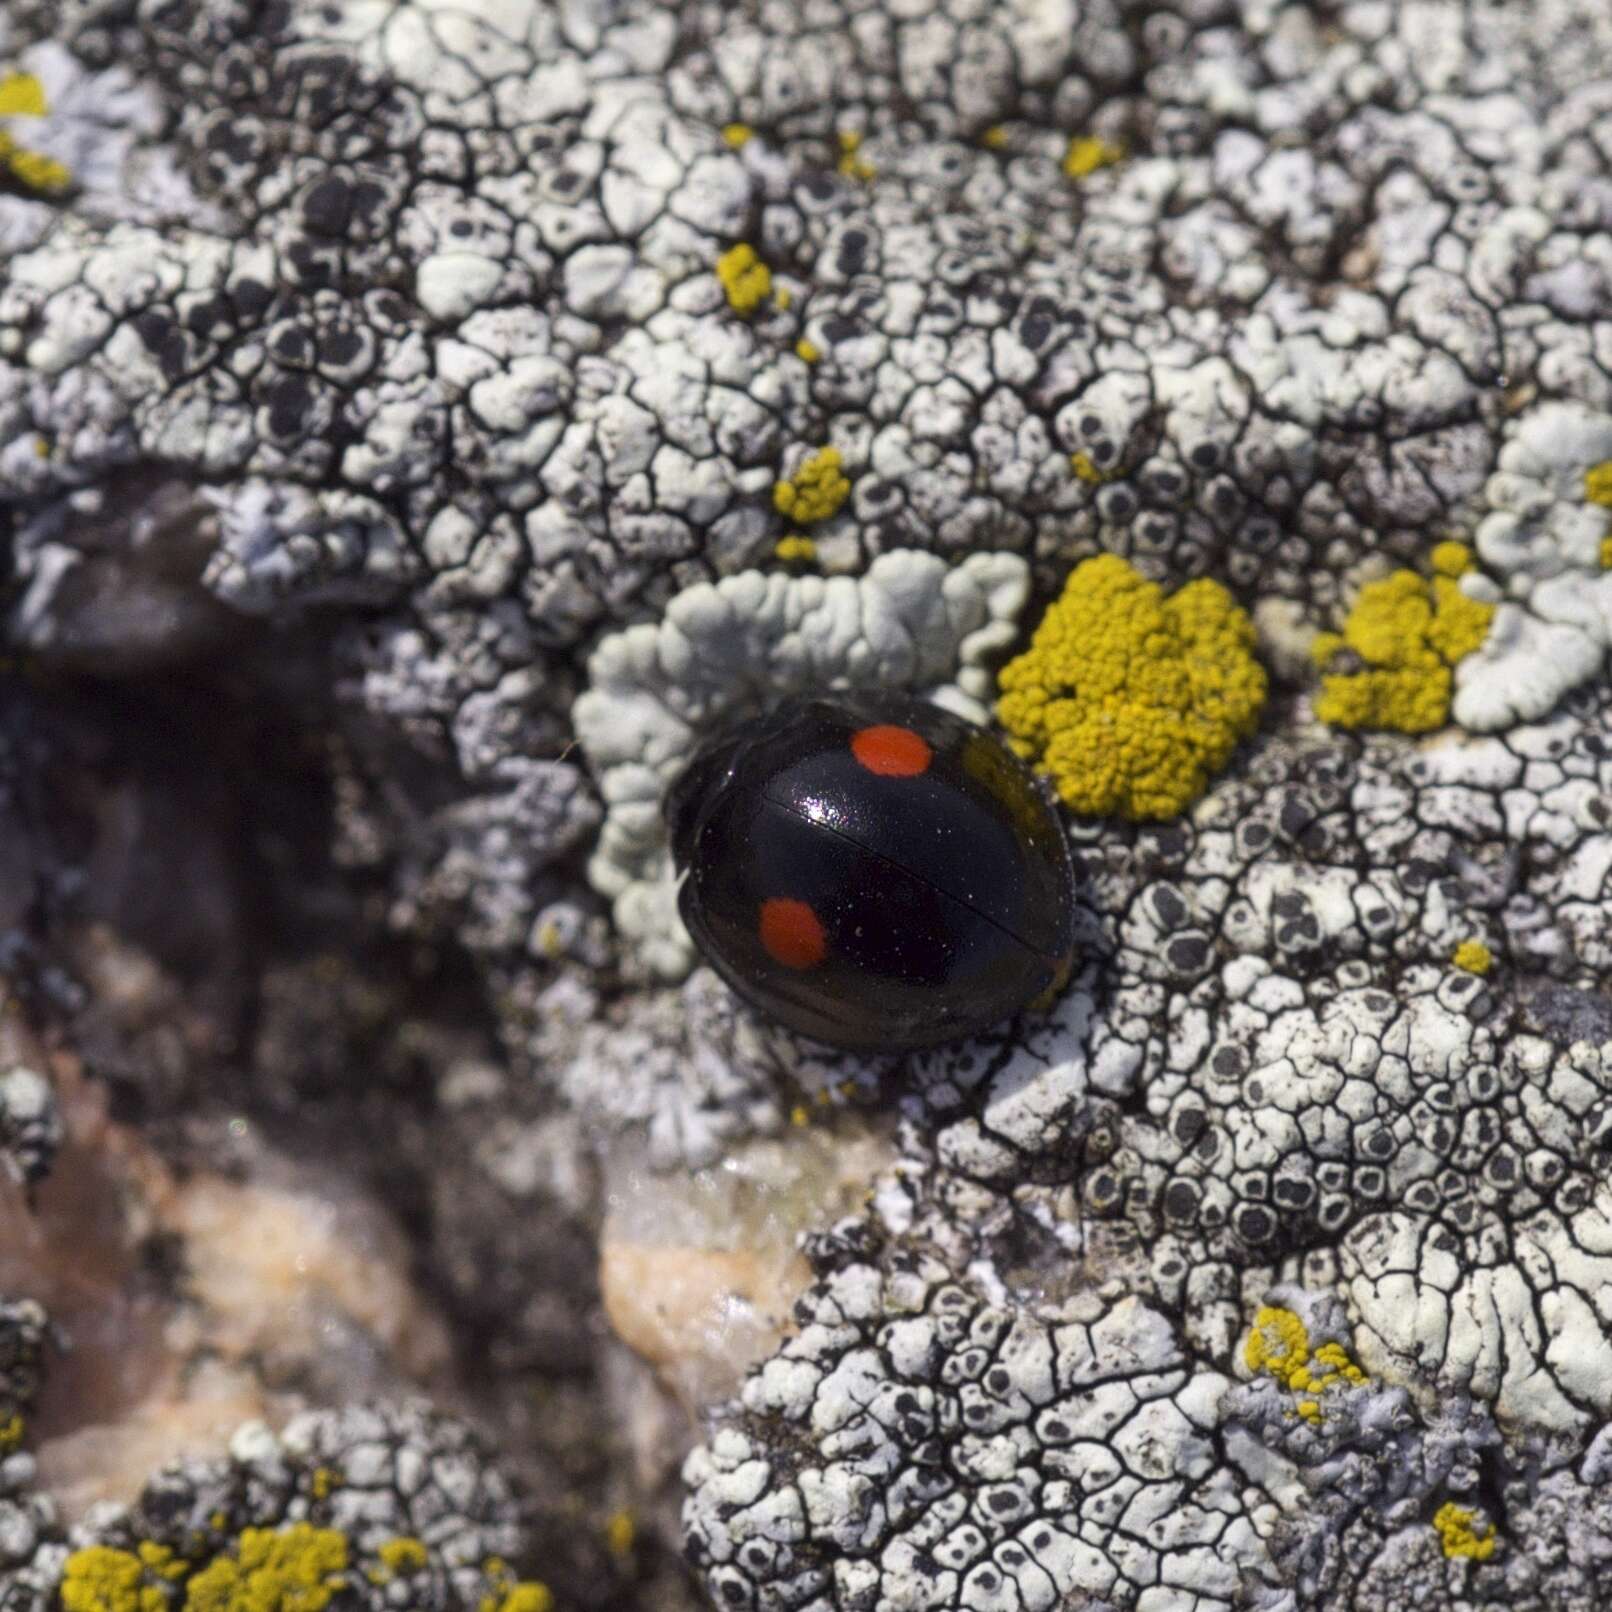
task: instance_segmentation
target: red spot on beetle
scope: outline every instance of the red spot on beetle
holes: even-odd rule
[[[932,759],[932,749],[925,739],[909,728],[892,724],[882,724],[864,728],[856,732],[850,740],[853,755],[861,765],[874,774],[891,777],[914,777],[926,771]]]
[[[770,956],[785,967],[803,970],[819,964],[827,954],[827,938],[821,921],[808,903],[793,898],[769,898],[761,904],[759,928],[762,944]]]

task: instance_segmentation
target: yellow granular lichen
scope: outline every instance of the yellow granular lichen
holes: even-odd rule
[[[792,534],[780,539],[775,545],[774,550],[775,558],[784,563],[815,563],[817,556],[817,546],[814,540],[802,534]]]
[[[1352,1361],[1342,1345],[1335,1343],[1327,1343],[1320,1346],[1314,1351],[1313,1358],[1317,1365],[1326,1368],[1316,1385],[1325,1388],[1338,1380],[1354,1386],[1361,1386],[1368,1380],[1365,1371]]]
[[[1077,136],[1070,139],[1062,165],[1064,174],[1069,178],[1077,180],[1085,178],[1103,167],[1118,163],[1124,156],[1124,147],[1093,136]]]
[[[71,184],[71,173],[64,163],[27,148],[5,131],[0,130],[0,171],[7,172],[27,189],[47,194],[65,190]],[[42,82],[33,73],[9,72],[0,77],[0,117],[43,117],[49,112],[49,106]]]
[[[1316,1396],[1329,1389],[1364,1385],[1368,1377],[1339,1343],[1326,1343],[1312,1349],[1307,1328],[1298,1313],[1280,1306],[1261,1306],[1244,1348],[1244,1361],[1251,1372],[1267,1374],[1299,1396],[1290,1413],[1316,1424],[1324,1419],[1323,1401]]]
[[[172,1548],[152,1541],[141,1541],[136,1548],[136,1554],[147,1571],[165,1580],[173,1581],[184,1578],[191,1569],[191,1563],[176,1555]]]
[[[90,1546],[71,1553],[65,1561],[59,1599],[65,1612],[166,1612],[170,1602],[161,1582],[162,1574],[154,1574],[135,1553],[104,1546]]]
[[[751,127],[742,123],[734,122],[724,126],[721,132],[724,142],[734,149],[739,149],[753,137],[753,131]]]
[[[808,338],[802,337],[796,342],[795,351],[798,357],[808,364],[815,364],[821,357],[821,349]]]
[[[537,1581],[517,1581],[505,1563],[500,1558],[491,1558],[482,1565],[491,1583],[491,1592],[480,1600],[478,1612],[553,1612],[554,1598],[547,1586]]]
[[[1311,650],[1324,677],[1314,710],[1322,722],[1345,728],[1373,728],[1420,734],[1441,727],[1448,720],[1455,664],[1482,644],[1494,615],[1494,606],[1466,596],[1451,568],[1458,562],[1464,571],[1471,556],[1458,554],[1464,545],[1443,544],[1435,552],[1436,573],[1430,580],[1407,568],[1363,587],[1341,633],[1318,633]],[[1363,664],[1357,669],[1329,672],[1335,657],[1347,649]]]
[[[1266,676],[1255,656],[1253,623],[1222,586],[1206,579],[1190,582],[1168,597],[1124,560],[1105,554],[1084,562],[1071,573],[1061,598],[1048,609],[1027,651],[1002,669],[997,713],[1016,751],[1052,777],[1064,802],[1078,812],[1143,820],[1176,816],[1200,796],[1239,742],[1253,732],[1266,696]]]
[[[321,1612],[347,1583],[348,1545],[343,1533],[301,1522],[277,1530],[249,1528],[240,1533],[233,1553],[219,1556],[188,1580],[183,1612]]]
[[[341,1485],[342,1479],[340,1472],[333,1468],[321,1465],[311,1474],[310,1489],[314,1499],[320,1501],[327,1499],[334,1489]]]
[[[1258,1312],[1244,1349],[1245,1363],[1250,1371],[1272,1375],[1293,1389],[1309,1386],[1308,1364],[1310,1355],[1308,1331],[1301,1317],[1291,1309],[1264,1305]]]
[[[385,1542],[379,1547],[377,1554],[383,1566],[392,1574],[408,1574],[420,1571],[427,1566],[429,1558],[427,1548],[420,1539],[410,1536],[400,1536]]]
[[[999,150],[1005,147],[1008,142],[1008,132],[1004,126],[996,125],[986,129],[981,137],[982,142],[988,149]]]
[[[857,131],[841,131],[837,137],[841,153],[836,168],[842,176],[864,181],[875,178],[876,170],[873,164],[859,154],[863,136]]]
[[[1612,458],[1592,466],[1585,472],[1584,479],[1585,496],[1588,501],[1606,507],[1612,507]]]
[[[784,516],[802,524],[809,524],[827,519],[837,513],[849,495],[850,483],[841,472],[841,455],[839,449],[831,445],[824,447],[806,459],[792,478],[778,482],[773,489],[773,505]]]
[[[552,1612],[554,1601],[552,1593],[543,1583],[535,1581],[528,1581],[515,1584],[497,1605],[494,1612]]]
[[[1465,1558],[1478,1561],[1488,1560],[1495,1552],[1498,1541],[1492,1525],[1474,1526],[1476,1513],[1451,1501],[1440,1506],[1432,1521],[1432,1526],[1439,1535],[1443,1552],[1447,1558]]]
[[[1070,456],[1071,467],[1078,478],[1092,485],[1100,485],[1110,479],[1112,472],[1103,472],[1085,451],[1078,451]]]
[[[16,1448],[22,1442],[26,1425],[23,1417],[19,1414],[14,1413],[0,1422],[0,1454],[8,1453]]]
[[[1469,545],[1456,541],[1443,541],[1434,546],[1429,557],[1431,566],[1435,573],[1452,578],[1458,578],[1475,568],[1475,558]]]
[[[632,1553],[636,1537],[636,1524],[630,1511],[621,1508],[608,1519],[605,1529],[606,1544],[611,1553],[620,1559]]]
[[[715,271],[731,307],[742,315],[752,313],[770,294],[772,282],[771,270],[760,259],[751,245],[741,242],[718,258]]]
[[[810,1113],[806,1105],[795,1105],[791,1110],[790,1119],[791,1125],[797,1128],[803,1128],[810,1124]]]
[[[1612,536],[1608,536],[1601,541],[1599,552],[1599,560],[1602,569],[1612,569]]]
[[[1489,972],[1494,961],[1491,949],[1481,940],[1470,938],[1459,942],[1450,960],[1455,967],[1481,976]]]
[[[20,116],[41,117],[48,113],[48,104],[42,83],[35,74],[11,72],[0,77],[0,117]]]

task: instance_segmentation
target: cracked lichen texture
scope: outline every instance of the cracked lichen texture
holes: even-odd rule
[[[1228,1612],[1269,1564],[1259,1527],[1269,1503],[1226,1462],[1214,1436],[1229,1381],[1187,1358],[1167,1318],[1133,1296],[1106,1301],[1093,1293],[1037,1307],[994,1303],[952,1279],[944,1264],[910,1252],[842,1262],[799,1301],[797,1335],[746,1383],[735,1420],[687,1462],[686,1549],[719,1604],[774,1612],[790,1606],[1014,1609],[1086,1604]]]
[[[1508,427],[1495,474],[1488,479],[1474,541],[1480,561],[1503,586],[1495,591],[1495,621],[1482,647],[1457,669],[1454,714],[1464,726],[1480,730],[1500,728],[1547,713],[1564,691],[1595,677],[1603,669],[1612,639],[1612,571],[1607,568],[1607,541],[1612,532],[1612,508],[1600,493],[1598,474],[1612,456],[1612,397],[1599,408],[1568,401],[1541,402],[1523,413]]]
[[[933,1146],[947,1166],[1006,1188],[1048,1168],[1076,1137],[1085,1151],[1069,1230],[1145,1262],[1158,1295],[1186,1307],[1189,1330],[1223,1360],[1245,1318],[1240,1292],[1248,1271],[1310,1260],[1350,1295],[1359,1362],[1391,1382],[1459,1384],[1511,1425],[1589,1430],[1612,1409],[1604,1112],[1612,1087],[1603,904],[1612,851],[1606,796],[1612,787],[1606,714],[1592,707],[1501,739],[1409,755],[1384,742],[1364,749],[1271,747],[1237,784],[1219,789],[1186,826],[1142,834],[1129,852],[1108,840],[1085,855],[1097,910],[1118,914],[1103,1011],[1066,1014],[960,1079],[961,1056],[920,1060],[920,1088],[940,1125]],[[1482,936],[1493,962],[1485,975],[1453,966],[1457,948]],[[1528,885],[1516,877],[1524,860],[1539,868]],[[1536,980],[1521,990],[1506,978],[1514,970]]]
[[[1308,1604],[1327,1604],[1366,1561],[1386,1555],[1426,1554],[1430,1535],[1437,1536],[1443,1556],[1488,1561],[1500,1547],[1492,1524],[1483,1520],[1481,1490],[1500,1437],[1490,1417],[1464,1395],[1448,1395],[1436,1408],[1420,1408],[1404,1390],[1377,1383],[1352,1360],[1345,1308],[1334,1296],[1284,1286],[1271,1292],[1254,1317],[1243,1352],[1248,1379],[1225,1398],[1225,1447],[1232,1460],[1280,1501],[1280,1516],[1268,1541],[1284,1577],[1296,1585]],[[1340,1534],[1350,1538],[1347,1552],[1336,1549]]]
[[[778,495],[831,449],[837,474],[811,483],[811,551],[828,572],[855,573],[894,548],[1021,553],[1049,592],[1077,560],[1106,549],[1170,586],[1203,575],[1322,627],[1339,618],[1363,561],[1418,562],[1434,540],[1481,521],[1533,414],[1612,409],[1594,334],[1605,234],[1586,210],[1604,177],[1604,107],[1563,0],[1517,15],[1501,5],[1353,8],[1334,26],[1301,7],[1016,6],[986,17],[971,0],[800,11],[649,3],[534,7],[197,0],[131,10],[16,0],[0,49],[45,89],[38,136],[75,174],[69,197],[0,196],[0,484],[30,607],[46,617],[138,473],[197,487],[209,508],[206,586],[233,605],[278,616],[337,606],[339,686],[393,774],[436,768],[460,790],[390,803],[396,920],[540,968],[540,915],[560,896],[555,868],[595,826],[581,773],[561,760],[577,651],[596,630],[651,620],[684,588],[743,572],[795,537]],[[1493,644],[1528,643],[1529,715],[1582,671],[1588,638],[1479,543],[1485,578],[1509,600]],[[1511,720],[1505,675],[1469,659],[1471,723]],[[768,273],[768,296],[739,312],[720,274],[740,246]],[[1562,471],[1582,499],[1591,462]]]
[[[1343,622],[1363,586],[1458,539],[1477,556],[1461,595],[1496,612],[1482,644],[1454,668],[1455,721],[1505,736],[1429,743],[1274,731],[1247,749],[1189,816],[1162,825],[1074,825],[1087,918],[1082,973],[1046,1021],[917,1059],[884,1096],[898,1110],[903,1166],[875,1197],[905,1228],[921,1279],[848,1257],[698,1467],[690,1523],[704,1574],[731,1600],[830,1608],[1095,1604],[1203,1612],[1249,1590],[1314,1605],[1596,1609],[1608,1578],[1608,1127],[1612,734],[1606,713],[1607,210],[1612,14],[1568,0],[1332,6],[1146,3],[520,6],[187,0],[138,7],[14,0],[0,48],[44,86],[50,114],[18,134],[72,167],[72,193],[0,195],[0,470],[19,584],[42,613],[92,545],[141,526],[109,519],[132,476],[199,487],[211,510],[204,586],[243,610],[328,612],[340,687],[393,790],[397,920],[508,960],[511,997],[538,1001],[551,939],[575,932],[555,873],[594,822],[584,777],[563,751],[581,651],[602,631],[652,632],[684,590],[743,581],[783,541],[808,463],[811,555],[839,583],[897,550],[1022,556],[1045,598],[1079,560],[1109,552],[1169,590],[1208,576],[1294,641]],[[1228,1469],[1230,1384],[1261,1309],[1287,1309],[1377,1385],[1324,1386],[1314,1420],[1269,1373],[1250,1381],[1241,1477]],[[930,1320],[950,1283],[967,1324],[1045,1342],[1054,1398],[1102,1406],[1074,1461],[1039,1414],[1048,1376],[1004,1358],[1009,1409],[989,1404],[997,1343],[897,1356],[894,1314]],[[708,1148],[778,1099],[719,1034],[678,1124]],[[679,1003],[667,993],[639,1010],[617,1058],[677,1062]],[[717,267],[741,243],[767,271],[767,296],[734,308]],[[1389,1495],[1414,1460],[1445,1476],[1383,1505],[1345,1503],[1369,1465]],[[1419,1416],[1422,1456],[1368,1419]],[[1117,1356],[1088,1381],[1080,1337],[1101,1334]],[[1298,1288],[1345,1304],[1346,1321],[1305,1309]],[[1482,975],[1450,961],[1474,943],[1493,960]],[[1489,1557],[1449,1551],[1494,1528]]]
[[[989,661],[1011,643],[1028,590],[1028,568],[1016,555],[978,554],[953,567],[919,550],[881,555],[860,579],[753,572],[684,590],[671,601],[661,619],[605,638],[590,658],[588,686],[573,708],[573,725],[606,802],[606,816],[588,872],[597,890],[612,899],[617,930],[652,971],[669,978],[688,972],[693,949],[676,911],[676,889],[661,809],[663,795],[703,738],[792,694],[827,694],[836,688],[913,689],[980,720],[990,683]]]
[[[10,1606],[83,1612],[310,1612],[408,1605],[429,1612],[537,1611],[553,1602],[537,1579],[520,1579],[512,1568],[525,1547],[519,1508],[505,1480],[469,1427],[419,1403],[302,1414],[277,1435],[258,1422],[240,1428],[223,1459],[177,1461],[155,1474],[132,1506],[101,1505],[66,1532],[43,1513],[32,1548],[12,1556],[0,1578]]]
[[[511,600],[555,643],[665,600],[686,581],[737,570],[783,533],[768,500],[790,451],[835,437],[852,492],[822,531],[843,564],[895,545],[1015,548],[1051,565],[1105,546],[1178,580],[1211,569],[1238,588],[1329,606],[1343,568],[1385,544],[1401,554],[1473,502],[1494,464],[1505,392],[1536,378],[1592,407],[1598,372],[1587,351],[1599,247],[1572,214],[1574,170],[1599,170],[1594,96],[1576,85],[1584,50],[1523,61],[1505,109],[1461,93],[1470,64],[1442,48],[1439,6],[1384,20],[1366,8],[1330,34],[1295,7],[1214,26],[1162,10],[1138,33],[1121,5],[1020,7],[988,21],[970,5],[735,18],[713,5],[534,9],[295,4],[267,11],[187,0],[128,25],[22,5],[19,40],[54,24],[91,64],[116,56],[173,115],[170,141],[142,126],[128,161],[176,151],[209,217],[165,191],[157,219],[138,215],[154,187],[132,183],[124,216],[48,210],[12,264],[0,311],[8,348],[4,443],[21,489],[38,501],[93,487],[116,464],[160,463],[205,479],[222,512],[211,586],[249,609],[339,599]],[[717,271],[741,245],[770,272],[775,295],[738,312]],[[1476,64],[1516,48],[1504,11],[1484,6],[1460,37]],[[1072,182],[1064,170],[1073,127],[1088,149],[1131,153]],[[1438,85],[1437,103],[1382,92],[1402,77]],[[848,133],[872,178],[836,174]]]
[[[1580,696],[1549,721],[1494,738],[1414,752],[1393,741],[1278,740],[1181,823],[1091,833],[1079,845],[1085,896],[1109,927],[1087,937],[1088,968],[1047,1018],[912,1059],[900,1107],[905,1161],[872,1195],[880,1223],[1028,1326],[1047,1292],[1097,1281],[1170,1317],[1187,1360],[1249,1383],[1216,1405],[1216,1445],[1258,1491],[1256,1577],[1312,1608],[1396,1606],[1393,1561],[1434,1607],[1454,1606],[1450,1563],[1498,1605],[1555,1605],[1535,1582],[1575,1526],[1557,1500],[1612,1414],[1612,1266],[1606,1141],[1612,1105],[1612,1003],[1602,912],[1612,863],[1612,727],[1603,700]],[[884,1289],[868,1322],[808,1300],[800,1338],[762,1368],[692,1474],[689,1529],[713,1590],[743,1604],[780,1605],[767,1550],[817,1533],[780,1522],[745,1564],[759,1520],[808,1502],[893,1540],[896,1528],[836,1476],[835,1400],[776,1410],[768,1384],[811,1398],[834,1374],[809,1351],[863,1346],[884,1372],[898,1334]],[[1056,1559],[986,1530],[955,1569],[927,1554],[865,1553],[878,1568],[915,1559],[909,1578],[802,1573],[830,1606],[975,1605],[982,1569],[1009,1604]],[[1561,1605],[1594,1608],[1608,1560],[1589,1542],[1551,1570]],[[1160,1564],[1155,1606],[1214,1606],[1213,1580]],[[1132,1533],[1083,1508],[1082,1535],[1114,1565],[1135,1561]],[[882,1444],[858,1422],[845,1447],[872,1451],[879,1494],[898,1489]],[[963,1458],[911,1459],[912,1482],[956,1483]],[[1450,961],[1480,936],[1492,959],[1484,975]],[[1036,1423],[1032,1452],[1000,1470],[1046,1459],[1050,1442]],[[717,1471],[751,1486],[737,1515]],[[967,1368],[930,1360],[926,1384]],[[1549,1526],[1531,1542],[1521,1517]]]

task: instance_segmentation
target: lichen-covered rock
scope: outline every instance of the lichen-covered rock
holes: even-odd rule
[[[100,1507],[66,1535],[41,1540],[28,1563],[10,1572],[6,1590],[17,1606],[40,1608],[58,1603],[69,1612],[106,1612],[128,1605],[202,1608],[294,1604],[380,1609],[398,1604],[449,1612],[491,1604],[540,1612],[554,1603],[540,1580],[520,1580],[515,1566],[527,1553],[518,1504],[480,1440],[463,1424],[418,1403],[302,1415],[277,1435],[258,1422],[236,1432],[226,1459],[173,1464],[154,1477],[132,1507]]]
[[[30,1299],[0,1301],[0,1431],[0,1456],[11,1454],[21,1442],[27,1420],[44,1379],[46,1347],[51,1338],[50,1324],[42,1306]]]
[[[1487,510],[1476,526],[1474,542],[1498,600],[1494,623],[1481,649],[1458,669],[1454,714],[1462,725],[1482,732],[1536,719],[1550,712],[1564,692],[1597,675],[1612,644],[1612,413],[1578,401],[1542,402],[1513,421],[1484,493]]]
[[[1075,1603],[1229,1610],[1270,1568],[1262,1534],[1270,1503],[1225,1460],[1215,1436],[1229,1382],[1186,1356],[1167,1317],[1134,1297],[1106,1300],[1091,1292],[1041,1306],[994,1302],[922,1255],[911,1253],[880,1263],[849,1261],[825,1276],[798,1305],[799,1333],[747,1382],[737,1416],[687,1463],[686,1548],[717,1604],[771,1611],[791,1606],[1007,1609]]]
[[[696,1173],[845,1103],[888,1117],[894,1161],[872,1185],[871,1219],[825,1232],[802,1318],[692,1465],[691,1536],[708,1588],[779,1607],[1048,1606],[1080,1597],[1133,1612],[1604,1604],[1612,967],[1608,650],[1612,20],[1578,0],[1427,0],[1417,6],[944,0],[780,6],[328,0],[13,0],[0,23],[0,493],[11,681],[0,694],[0,956],[28,1007],[183,1167],[253,1168],[229,1126],[287,1120],[316,1091],[324,1141],[390,1184],[515,1444],[551,1415],[597,1496],[613,1439],[556,1404],[605,1404],[585,1231],[600,1219],[590,1147]],[[1213,611],[1210,741],[1170,749],[1167,790],[1091,790],[1102,806],[1197,806],[1158,824],[1079,820],[1081,966],[1045,1016],[898,1065],[805,1051],[736,1010],[689,961],[666,894],[657,793],[706,722],[805,676],[959,688],[986,706],[1018,612],[1092,561]],[[73,1578],[180,1600],[179,1577],[231,1591],[262,1571],[334,1600],[335,1531],[315,1504],[241,1515],[173,1580],[124,1533]],[[406,1536],[343,1546],[354,1598],[403,1602],[420,1558]],[[363,986],[387,975],[443,993],[475,1055]],[[1125,690],[1200,647],[1104,636]],[[1264,708],[1225,667],[1242,611],[1277,687]],[[204,742],[268,705],[307,747]],[[4,1596],[54,1598],[66,1546],[45,1543]],[[1064,1445],[1042,1421],[1043,1362],[1068,1416],[1119,1414]],[[316,952],[365,954],[358,977],[316,994]],[[659,1345],[673,1331],[646,1281],[625,1314]],[[467,1579],[450,1590],[531,1612],[534,1591]],[[260,1024],[274,1051],[243,1080],[228,1049]],[[347,1033],[364,1014],[410,1021],[388,1037]],[[794,639],[791,609],[832,600]]]

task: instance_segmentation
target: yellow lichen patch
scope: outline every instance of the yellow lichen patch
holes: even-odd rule
[[[328,1466],[319,1466],[311,1475],[310,1488],[313,1499],[320,1501],[327,1499],[333,1490],[340,1485],[342,1480],[340,1472]]]
[[[1123,146],[1091,136],[1077,136],[1070,139],[1062,165],[1064,174],[1070,179],[1081,180],[1104,167],[1118,163],[1124,156]]]
[[[383,1567],[390,1574],[409,1574],[420,1571],[427,1566],[429,1558],[427,1548],[422,1541],[411,1536],[400,1536],[385,1542],[379,1547],[377,1554]]]
[[[841,131],[838,136],[840,151],[837,168],[842,176],[864,181],[869,181],[875,177],[876,170],[871,162],[859,154],[863,136],[856,131]]]
[[[1303,1320],[1296,1312],[1283,1307],[1263,1306],[1258,1312],[1244,1349],[1245,1363],[1250,1371],[1271,1375],[1293,1388],[1308,1387],[1309,1335]]]
[[[1027,651],[1002,669],[997,714],[1017,752],[1051,775],[1064,802],[1080,813],[1143,819],[1174,817],[1198,798],[1241,740],[1253,732],[1266,695],[1266,676],[1254,655],[1253,623],[1222,586],[1206,579],[1188,583],[1169,597],[1116,555],[1086,560],[1071,573],[1061,598],[1048,609]]]
[[[1605,460],[1591,467],[1585,472],[1584,480],[1585,496],[1588,501],[1606,507],[1612,507],[1612,460]]]
[[[1336,1343],[1326,1343],[1315,1349],[1313,1358],[1317,1365],[1324,1368],[1322,1375],[1316,1380],[1316,1386],[1327,1387],[1336,1382],[1343,1382],[1353,1386],[1363,1385],[1368,1379],[1365,1371],[1352,1361],[1342,1346]]]
[[[14,1413],[0,1422],[0,1454],[8,1453],[18,1447],[24,1436],[26,1423],[20,1414]]]
[[[795,351],[798,357],[807,364],[815,364],[821,357],[821,349],[808,338],[802,337],[796,342]]]
[[[1307,1327],[1298,1313],[1284,1307],[1262,1306],[1244,1347],[1244,1361],[1250,1371],[1269,1375],[1291,1391],[1304,1396],[1296,1401],[1290,1412],[1316,1425],[1324,1419],[1323,1399],[1317,1397],[1328,1390],[1363,1385],[1368,1379],[1363,1371],[1341,1345],[1331,1341],[1312,1349]]]
[[[1436,545],[1430,553],[1430,563],[1434,572],[1445,577],[1458,578],[1475,568],[1476,562],[1471,548],[1466,544],[1456,541],[1445,541]]]
[[[141,1541],[136,1548],[136,1553],[143,1566],[151,1573],[166,1580],[173,1581],[183,1578],[191,1569],[192,1564],[177,1555],[170,1547],[151,1541]]]
[[[496,1605],[495,1612],[552,1612],[554,1601],[552,1593],[543,1583],[535,1581],[526,1581],[515,1584]]]
[[[991,150],[1000,150],[1008,144],[1008,131],[1002,125],[995,125],[986,129],[981,137],[982,143]]]
[[[1452,578],[1436,575],[1432,580],[1433,600],[1433,617],[1428,636],[1432,647],[1452,666],[1482,645],[1494,615],[1494,605],[1467,596]]]
[[[1078,478],[1092,485],[1100,485],[1111,478],[1112,472],[1104,473],[1084,451],[1078,451],[1070,456],[1071,467]]]
[[[1602,569],[1612,569],[1612,535],[1601,541],[1599,552],[1599,560]]]
[[[234,1555],[220,1555],[199,1571],[187,1583],[183,1612],[321,1612],[347,1582],[348,1547],[344,1534],[299,1522],[278,1530],[246,1528],[237,1539]]]
[[[500,1558],[490,1558],[483,1566],[493,1589],[479,1603],[478,1612],[552,1612],[555,1599],[547,1586],[537,1581],[517,1581],[505,1563]]]
[[[795,1105],[792,1109],[790,1115],[790,1123],[797,1128],[805,1128],[810,1122],[810,1111],[805,1105]]]
[[[606,1544],[611,1553],[619,1558],[624,1558],[632,1552],[636,1537],[636,1525],[631,1512],[621,1508],[608,1519],[605,1530]]]
[[[779,540],[774,547],[774,555],[780,562],[794,564],[811,564],[817,561],[817,546],[814,540],[802,534],[791,534]]]
[[[740,314],[749,314],[769,296],[772,283],[771,270],[760,259],[751,245],[741,242],[718,258],[715,271],[731,307]]]
[[[780,310],[786,310],[792,305],[793,293],[787,286],[780,286],[774,294],[774,303]]]
[[[42,83],[35,74],[12,72],[0,77],[0,117],[20,116],[41,117],[47,114],[48,104]]]
[[[71,175],[66,165],[55,159],[29,149],[5,131],[0,130],[0,167],[28,189],[47,194],[64,190],[71,184]],[[0,77],[0,117],[43,117],[50,109],[43,85],[35,74],[12,72]]]
[[[1443,543],[1435,553],[1436,573],[1430,580],[1407,568],[1363,587],[1341,633],[1318,633],[1311,649],[1314,660],[1323,673],[1322,690],[1314,708],[1321,721],[1345,728],[1377,728],[1417,734],[1439,728],[1448,720],[1455,664],[1482,644],[1494,614],[1494,606],[1468,597],[1460,588],[1454,566],[1465,570],[1471,555],[1455,553],[1465,546]],[[1338,672],[1328,670],[1342,651],[1349,651],[1360,664]]]
[[[1491,1524],[1475,1525],[1476,1513],[1470,1509],[1462,1507],[1452,1501],[1442,1504],[1433,1518],[1432,1526],[1439,1535],[1444,1554],[1449,1558],[1465,1558],[1478,1561],[1488,1560],[1496,1551],[1498,1540]]]
[[[753,129],[744,123],[734,122],[724,126],[721,132],[724,142],[734,149],[739,149],[753,137]]]
[[[161,1582],[162,1575],[152,1573],[135,1553],[102,1546],[92,1546],[70,1553],[64,1566],[59,1598],[65,1612],[166,1612],[170,1602]]]
[[[1470,938],[1459,942],[1450,960],[1456,968],[1479,975],[1486,975],[1493,965],[1493,955],[1489,947],[1480,940]]]
[[[850,483],[841,472],[841,455],[838,448],[829,444],[806,459],[792,478],[777,482],[773,492],[774,507],[784,516],[802,524],[809,524],[827,519],[837,513],[849,495]]]

